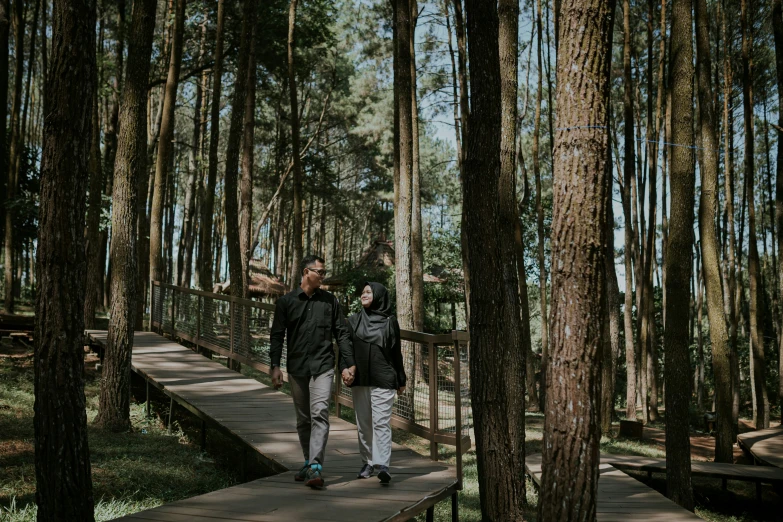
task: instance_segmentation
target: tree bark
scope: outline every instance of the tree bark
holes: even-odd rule
[[[302,242],[303,228],[303,214],[302,201],[303,197],[301,160],[299,156],[300,142],[299,113],[297,95],[297,87],[294,60],[296,13],[298,0],[291,0],[289,11],[288,40],[288,79],[290,99],[290,113],[291,125],[293,172],[293,255],[289,283],[291,290],[299,285],[302,276],[300,265],[303,258],[303,246]],[[410,95],[410,89],[405,93]]]
[[[779,294],[783,300],[783,149],[781,145],[783,138],[783,102],[783,96],[779,95],[783,92],[783,8],[781,0],[774,0],[772,8],[772,22],[775,43],[778,96],[779,107],[777,159],[775,209],[775,218],[777,225],[777,245],[779,262],[778,267],[778,276]],[[778,338],[779,376],[783,376],[783,323],[778,325]],[[783,408],[783,377],[779,379],[778,395],[779,407]],[[783,321],[783,313],[779,313],[779,320]]]
[[[137,252],[138,193],[139,179],[147,178],[147,146],[146,142],[147,92],[157,0],[136,0],[133,4],[128,50],[128,74],[121,98],[119,120],[120,124],[115,167],[110,261],[114,267],[112,280],[110,316],[98,414],[96,425],[111,431],[127,431],[130,427],[130,392],[131,364],[137,297],[137,292],[143,288],[143,281],[138,281]]]
[[[91,141],[92,103],[83,104],[83,100],[92,100],[96,89],[96,50],[95,41],[96,5],[94,0],[56,0],[53,5],[51,74],[48,79],[42,151],[37,271],[39,284],[35,307],[35,447],[36,499],[39,521],[95,520],[87,432],[83,374],[84,368],[84,304],[86,263],[84,247],[84,227]]]
[[[205,291],[211,291],[213,283],[213,241],[213,217],[215,206],[215,195],[217,178],[220,110],[223,64],[224,29],[225,15],[224,0],[219,0],[217,8],[217,22],[213,71],[212,76],[213,80],[210,125],[209,153],[208,158],[209,162],[205,192],[204,204],[201,211],[199,248],[200,256],[198,261],[199,269],[199,287]]]
[[[524,414],[523,369],[519,352],[519,328],[518,283],[513,264],[513,221],[509,221],[509,207],[515,208],[513,194],[500,194],[503,93],[510,95],[501,84],[498,7],[494,1],[468,0],[466,4],[470,60],[472,110],[468,118],[468,126],[476,134],[468,141],[463,191],[469,271],[472,275],[470,298],[471,355],[470,362],[472,404],[474,413],[480,500],[483,521],[522,521],[524,450]],[[503,5],[505,42],[512,38],[509,27],[514,10],[507,2]],[[498,296],[498,280],[504,281]]]
[[[713,104],[703,101],[699,105],[702,149],[700,156],[701,190],[699,209],[699,229],[703,276],[706,293],[715,388],[715,397],[717,420],[715,447],[715,461],[733,463],[733,430],[731,414],[733,395],[730,362],[730,347],[725,318],[720,265],[719,244],[715,225],[718,218],[718,159],[719,142],[717,129],[718,121]],[[712,66],[710,53],[709,22],[706,0],[696,0],[696,34],[698,79],[700,100],[713,100],[713,89],[710,75]]]
[[[9,123],[10,133],[9,158],[7,170],[4,252],[5,250],[4,277],[5,296],[4,301],[4,313],[10,314],[14,312],[14,294],[13,289],[15,284],[14,269],[14,213],[12,209],[12,203],[16,196],[17,180],[15,167],[17,154],[19,154],[20,128],[24,59],[24,34],[25,30],[24,17],[24,0],[15,0],[13,6],[13,23],[15,38],[14,48],[15,54],[14,85],[13,101],[10,124]]]
[[[744,156],[745,166],[745,179],[748,201],[748,273],[750,292],[750,327],[751,347],[750,366],[753,412],[754,423],[757,430],[769,427],[769,412],[767,392],[765,381],[765,361],[763,339],[763,321],[762,292],[759,257],[757,243],[755,212],[755,190],[754,134],[752,88],[752,28],[748,21],[748,12],[747,0],[741,0],[742,67],[745,150]]]
[[[169,167],[175,123],[175,111],[179,77],[182,56],[185,10],[187,0],[176,0],[176,10],[171,39],[172,43],[167,80],[164,90],[164,96],[154,180],[153,197],[150,215],[149,280],[161,280],[164,274],[163,243],[163,218],[164,212],[167,174]]]
[[[238,185],[237,180],[242,132],[246,108],[247,82],[249,66],[249,59],[253,42],[253,28],[255,23],[256,3],[251,0],[246,0],[243,4],[243,17],[241,38],[235,85],[232,100],[232,107],[231,118],[226,150],[226,164],[224,178],[224,211],[226,243],[229,268],[229,279],[231,283],[231,294],[236,297],[243,297],[243,281],[240,243],[238,201]],[[289,43],[293,35],[289,29]],[[297,0],[291,0],[295,4]]]
[[[561,6],[557,82],[557,132],[554,145],[554,167],[552,245],[552,315],[551,364],[546,367],[550,389],[547,394],[542,466],[543,471],[538,511],[540,520],[595,521],[599,460],[602,350],[601,344],[606,308],[606,272],[608,183],[606,179],[609,169],[607,117],[610,85],[608,68],[614,4],[612,0],[564,0]]]
[[[251,246],[253,202],[254,141],[256,98],[256,61],[253,42],[255,37],[255,26],[251,30],[253,34],[249,51],[247,70],[247,81],[245,101],[244,126],[242,145],[241,179],[240,190],[240,220],[239,224],[242,279],[242,295],[248,298],[249,274],[249,261],[252,255]]]
[[[398,64],[394,83],[398,86],[398,112],[399,174],[395,211],[395,258],[397,315],[401,329],[414,329],[411,259],[412,255],[411,234],[413,175],[413,158],[412,85],[411,66],[412,60],[410,42],[412,26],[410,0],[395,0],[396,32],[396,48]]]
[[[671,119],[671,141],[681,146],[671,147],[671,214],[665,264],[667,273],[666,292],[665,379],[667,486],[667,497],[691,512],[694,508],[694,499],[691,481],[691,467],[689,425],[689,411],[691,392],[691,377],[688,338],[689,283],[692,273],[693,228],[695,199],[693,112],[693,91],[692,0],[673,0],[672,7],[670,84],[672,94]]]
[[[419,121],[417,93],[417,81],[415,49],[415,34],[418,18],[418,0],[409,0],[411,11],[410,46],[411,90],[411,99],[412,113],[411,122],[412,144],[411,197],[411,227],[410,246],[411,258],[410,262],[411,294],[411,307],[414,331],[424,331],[424,310],[423,249],[421,203],[421,180],[419,146]]]
[[[632,207],[635,203],[632,200],[631,188],[634,175],[634,139],[633,102],[631,72],[630,4],[628,0],[623,0],[623,22],[624,32],[623,55],[624,85],[624,141],[623,188],[622,199],[625,222],[625,241],[624,245],[625,273],[624,323],[625,335],[627,384],[626,395],[626,418],[636,421],[636,399],[637,391],[636,387],[637,375],[633,317],[632,313],[633,303],[633,252],[635,240],[632,222]]]

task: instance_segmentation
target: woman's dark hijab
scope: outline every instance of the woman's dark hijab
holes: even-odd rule
[[[374,344],[383,347],[388,334],[389,320],[392,315],[391,305],[388,292],[384,285],[376,282],[366,282],[364,286],[370,286],[373,294],[373,300],[368,308],[362,307],[361,311],[352,317],[351,325],[355,332],[357,337],[368,343]]]

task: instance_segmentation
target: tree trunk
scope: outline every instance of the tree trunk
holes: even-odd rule
[[[96,89],[92,102],[92,111],[91,134],[89,194],[86,239],[87,266],[84,317],[85,329],[95,329],[95,313],[101,296],[99,292],[101,280],[103,276],[99,252],[100,243],[99,232],[103,183],[103,173],[100,152],[100,136],[98,106],[98,94]],[[97,76],[95,80],[97,86]]]
[[[14,168],[15,170],[15,176],[18,185],[21,169],[21,164],[23,155],[28,143],[27,133],[28,113],[30,104],[31,88],[31,83],[35,68],[36,61],[35,56],[35,47],[38,21],[40,10],[40,0],[34,0],[35,4],[32,24],[30,28],[30,48],[28,52],[28,56],[25,85],[25,91],[19,136],[18,151],[16,155]],[[21,277],[19,277],[18,285],[21,287]]]
[[[705,388],[704,386],[705,366],[703,340],[703,297],[704,277],[700,255],[700,251],[698,245],[695,253],[696,257],[695,265],[697,273],[694,274],[696,283],[696,296],[694,319],[694,327],[696,335],[696,366],[694,374],[694,388],[696,392],[696,407],[699,412],[704,412],[704,402]]]
[[[414,331],[424,331],[424,296],[422,222],[421,209],[421,180],[419,146],[419,121],[417,93],[417,82],[415,48],[415,34],[418,18],[418,0],[409,0],[411,11],[410,44],[411,96],[412,115],[411,120],[412,144],[411,195],[411,227],[410,246],[411,258],[410,262],[411,294],[411,306]]]
[[[238,188],[237,179],[242,131],[246,110],[245,105],[247,96],[249,61],[253,44],[253,29],[255,21],[256,5],[252,0],[246,0],[243,4],[243,18],[241,39],[234,92],[232,98],[232,107],[231,118],[226,150],[226,164],[224,178],[224,212],[226,241],[229,269],[229,279],[231,283],[231,294],[236,297],[243,297],[243,281],[240,243],[238,201]],[[289,30],[289,41],[293,37]]]
[[[14,0],[13,23],[15,38],[14,46],[15,58],[13,103],[10,124],[10,135],[9,158],[7,170],[4,252],[5,250],[4,279],[5,296],[4,303],[4,313],[10,314],[14,312],[14,294],[13,289],[15,284],[14,271],[14,213],[11,205],[16,196],[17,181],[15,168],[20,138],[20,126],[24,60],[24,0]]]
[[[564,0],[561,7],[558,64],[556,140],[554,144],[554,167],[552,243],[552,328],[551,365],[546,368],[551,389],[547,392],[540,494],[538,516],[541,520],[595,521],[599,458],[601,393],[601,338],[607,306],[605,260],[607,249],[606,205],[610,204],[607,178],[609,170],[607,117],[608,113],[610,37],[613,25],[614,2],[610,0]]]
[[[249,275],[249,261],[252,254],[251,249],[252,218],[253,208],[253,187],[255,114],[256,104],[255,100],[256,90],[256,61],[254,47],[251,42],[248,56],[244,122],[244,131],[242,143],[242,155],[241,170],[242,174],[240,188],[240,220],[239,224],[242,279],[242,297],[248,297]],[[255,39],[255,27],[251,28],[253,34],[251,41]]]
[[[294,60],[296,13],[298,0],[291,0],[289,9],[288,42],[288,79],[290,99],[290,110],[292,146],[293,175],[293,257],[290,275],[289,287],[293,289],[300,284],[302,274],[300,270],[300,265],[303,258],[303,246],[302,242],[303,228],[303,214],[302,201],[303,197],[301,160],[299,155],[300,147],[300,138],[299,117],[297,97],[297,87]],[[410,93],[409,89],[406,93]]]
[[[413,147],[412,97],[413,79],[411,75],[412,60],[410,43],[412,26],[410,2],[406,0],[395,0],[396,18],[396,47],[398,62],[395,79],[398,89],[398,108],[399,176],[395,210],[395,257],[397,315],[401,329],[414,329],[411,261],[412,257],[411,234],[413,175]]]
[[[0,0],[0,100],[8,100],[9,58],[8,54],[9,46],[10,24],[10,7],[9,0]],[[0,146],[0,185],[9,179],[9,160],[6,146]],[[0,122],[4,123],[0,126],[0,145],[7,144],[7,128],[6,124],[8,108],[6,103],[0,103]],[[7,192],[3,197],[3,202],[7,201]],[[5,288],[9,288],[6,281]],[[3,228],[5,225],[5,220],[3,220]],[[8,191],[8,186],[4,188]],[[5,229],[3,236],[5,239]],[[7,260],[4,264],[8,265]]]
[[[751,345],[750,368],[753,405],[753,418],[756,429],[764,429],[769,427],[769,412],[767,392],[765,381],[765,361],[763,339],[763,323],[762,292],[759,257],[757,243],[755,212],[755,184],[753,104],[752,97],[752,28],[749,24],[747,0],[741,0],[741,7],[743,105],[744,113],[745,150],[744,156],[745,164],[745,179],[748,201],[748,274],[750,290],[750,329]]]
[[[783,8],[781,0],[774,0],[772,10],[772,24],[773,28],[776,54],[776,61],[778,96],[779,107],[777,159],[775,209],[775,218],[777,225],[777,244],[779,264],[778,273],[779,295],[783,300],[783,149],[781,145],[783,138],[783,102],[783,97],[779,94],[783,92]],[[778,338],[779,376],[783,376],[783,324],[778,324]],[[783,415],[783,377],[779,378],[778,396],[779,406]],[[783,321],[783,311],[779,316],[779,320]]]
[[[137,292],[143,288],[143,280],[138,281],[137,253],[138,191],[138,180],[147,178],[146,124],[147,114],[147,92],[157,0],[136,0],[133,4],[128,51],[128,76],[122,95],[119,133],[115,167],[110,260],[115,269],[111,282],[111,307],[98,416],[95,424],[110,431],[127,431],[130,427],[130,397],[131,357],[137,298]]]
[[[718,217],[718,159],[719,142],[717,129],[718,121],[713,104],[703,101],[699,105],[702,149],[700,156],[701,190],[699,209],[699,229],[703,276],[706,293],[715,388],[717,423],[715,447],[715,461],[733,463],[733,431],[731,413],[733,396],[730,363],[730,347],[725,315],[721,279],[719,247],[715,224]],[[713,100],[713,91],[710,75],[711,65],[708,10],[705,0],[696,0],[696,22],[697,68],[700,100]]]
[[[212,238],[213,234],[213,217],[215,206],[215,195],[217,178],[220,110],[223,64],[224,27],[225,15],[224,0],[219,0],[217,8],[217,27],[216,31],[214,61],[212,76],[213,80],[210,125],[209,152],[208,156],[209,162],[205,191],[204,204],[201,211],[199,248],[200,256],[197,262],[199,266],[199,287],[205,291],[211,291],[213,282],[212,258],[213,246]]]
[[[548,355],[549,345],[549,317],[547,311],[547,273],[545,263],[545,238],[541,172],[539,153],[540,145],[541,107],[543,84],[543,59],[541,47],[541,42],[543,33],[541,0],[537,0],[536,22],[538,34],[537,42],[538,82],[536,97],[536,106],[534,120],[534,129],[532,149],[532,156],[536,193],[535,200],[537,219],[538,248],[539,288],[541,347],[541,376],[539,400],[541,410],[545,412],[546,396],[548,390],[546,369],[549,359]]]
[[[162,250],[163,244],[163,218],[165,202],[166,182],[172,148],[172,139],[174,134],[176,101],[182,56],[185,12],[186,0],[176,0],[176,10],[171,39],[172,42],[168,73],[165,89],[156,163],[150,224],[149,280],[161,280],[164,274],[164,262]]]
[[[472,398],[475,426],[480,500],[483,520],[496,521],[522,521],[524,450],[524,414],[523,369],[519,349],[518,281],[513,265],[513,221],[509,220],[510,214],[516,215],[513,193],[500,194],[500,183],[503,178],[501,155],[504,93],[507,101],[513,96],[515,106],[516,96],[508,91],[508,70],[502,85],[500,57],[498,9],[494,1],[467,0],[466,5],[467,14],[471,77],[483,79],[470,84],[472,105],[468,126],[476,133],[468,142],[463,189],[469,268],[471,275],[470,309]],[[516,61],[516,51],[509,57],[508,40],[516,36],[515,8],[508,3],[500,2],[503,9],[504,58]],[[504,282],[498,295],[497,280]],[[513,142],[514,130],[508,137]]]
[[[52,71],[58,71],[48,77],[41,173],[37,269],[40,290],[36,293],[35,356],[35,456],[37,517],[46,521],[94,520],[94,506],[87,434],[87,424],[83,377],[84,365],[84,300],[86,263],[84,245],[84,230],[90,150],[92,139],[92,103],[83,104],[83,100],[92,101],[96,87],[96,50],[95,41],[96,5],[93,0],[56,0],[53,7],[52,28]]]
[[[692,273],[692,264],[695,178],[693,154],[693,90],[692,7],[691,0],[673,0],[672,9],[670,86],[672,91],[671,122],[671,141],[684,146],[671,147],[671,217],[665,263],[667,273],[666,292],[665,379],[667,486],[667,496],[686,509],[694,511],[694,500],[691,478],[689,423],[689,410],[691,393],[688,336],[689,283]]]
[[[634,138],[633,105],[631,74],[630,6],[629,0],[623,0],[623,19],[624,33],[623,56],[624,84],[624,139],[623,190],[622,199],[625,222],[625,240],[624,244],[625,272],[624,325],[625,334],[627,385],[626,396],[626,418],[636,421],[636,383],[637,379],[636,362],[636,354],[634,340],[634,328],[632,311],[633,305],[633,247],[635,240],[632,224],[632,207],[635,203],[632,200],[631,188],[634,174]]]

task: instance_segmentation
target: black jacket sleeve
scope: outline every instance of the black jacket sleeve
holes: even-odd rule
[[[284,298],[279,298],[276,303],[272,327],[270,333],[270,358],[272,366],[280,366],[287,325],[287,318],[286,307]]]
[[[355,365],[353,347],[350,330],[347,322],[343,314],[342,309],[338,300],[334,298],[332,317],[332,333],[337,343],[339,350],[339,363],[341,372],[344,369]]]
[[[397,379],[398,387],[402,387],[406,386],[407,378],[404,367],[403,357],[401,350],[401,338],[400,327],[396,318],[397,317],[391,317],[394,337],[391,353],[392,364],[397,374]]]

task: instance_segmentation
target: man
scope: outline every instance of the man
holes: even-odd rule
[[[349,331],[345,323],[341,307],[334,295],[319,288],[326,274],[323,258],[308,255],[302,260],[301,271],[302,278],[300,287],[284,296],[277,301],[271,333],[271,378],[275,388],[282,387],[282,372],[280,368],[284,338],[287,338],[287,367],[297,419],[297,430],[305,461],[303,466],[295,476],[296,481],[306,481],[306,485],[315,488],[323,487],[322,467],[329,431],[329,404],[334,376],[335,358],[331,340],[334,335],[348,367],[345,371],[346,376],[355,373],[355,365]]]

